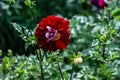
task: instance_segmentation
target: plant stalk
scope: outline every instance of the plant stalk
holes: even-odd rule
[[[41,79],[44,80],[44,75],[42,62],[44,58],[44,55],[43,57],[41,53],[40,56],[40,62],[41,74]]]
[[[41,80],[45,80],[44,79],[43,67],[42,62],[40,62],[41,74]]]
[[[58,68],[61,75],[62,80],[64,80],[63,74],[61,68],[59,64],[59,62],[56,64],[58,64]]]
[[[103,44],[103,46],[102,57],[105,58],[105,50],[106,44]]]
[[[34,23],[36,26],[36,20],[33,9],[31,9],[32,15],[33,17]]]
[[[73,73],[74,69],[73,71],[74,66],[72,66],[72,70],[70,71],[72,71],[70,75],[70,79],[68,80],[72,80]]]
[[[39,53],[37,51],[37,57],[40,62],[41,75],[41,80],[44,80],[44,75],[42,62],[43,60],[41,52],[39,56]]]

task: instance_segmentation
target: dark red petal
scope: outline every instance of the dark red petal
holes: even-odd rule
[[[56,28],[60,23],[63,19],[61,21],[61,18],[53,15],[52,16],[48,16],[47,18],[47,22],[48,26],[52,27],[52,28],[56,29]]]
[[[48,16],[47,18],[47,22],[48,26],[53,27],[54,26],[56,21],[55,20],[55,16]]]
[[[50,41],[52,42],[46,43],[40,47],[43,48],[41,49],[48,51],[46,50],[52,51],[56,51],[57,49],[57,48],[54,41]]]
[[[65,39],[60,40],[67,46],[69,43],[70,45],[70,40],[68,39],[63,40]]]
[[[44,39],[38,39],[37,41],[40,46],[44,45],[45,43],[46,45],[46,40]]]
[[[58,31],[63,31],[61,30],[68,31],[70,27],[69,26],[69,21],[67,20],[63,20],[58,26]]]
[[[56,47],[61,50],[63,50],[67,47],[66,46],[61,40],[57,40],[56,43]]]
[[[51,41],[49,44],[49,49],[47,50],[52,51],[56,51],[57,49],[56,44],[55,46],[55,41]]]
[[[70,36],[70,32],[65,32],[67,33],[61,32],[60,33],[61,36],[59,37],[62,39],[68,39]]]
[[[46,33],[38,32],[37,31],[33,34],[35,34],[36,38],[41,39],[46,39],[45,34]]]

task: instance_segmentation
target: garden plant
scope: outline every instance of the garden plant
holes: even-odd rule
[[[1,0],[0,3],[0,80],[120,80],[120,0]]]

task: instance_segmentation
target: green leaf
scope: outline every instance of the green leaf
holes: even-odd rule
[[[69,77],[67,72],[63,71],[65,72],[63,72],[65,80],[68,80]]]
[[[11,23],[15,29],[16,30],[21,33],[22,33],[22,27],[19,25],[15,23]]]
[[[99,44],[99,40],[98,39],[94,39],[92,42],[92,47],[97,46]]]
[[[78,21],[74,19],[71,19],[70,22],[71,27],[75,27],[78,23]]]
[[[116,17],[119,16],[120,16],[120,8],[118,8],[113,11],[112,12],[112,16]]]
[[[100,37],[100,41],[104,43],[106,41],[106,37],[107,36],[103,35]]]

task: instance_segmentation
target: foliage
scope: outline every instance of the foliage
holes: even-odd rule
[[[24,26],[30,29],[34,29],[35,28],[37,23],[41,20],[40,19],[49,15],[64,15],[62,16],[70,18],[75,14],[83,14],[87,15],[92,12],[95,12],[89,10],[89,5],[91,8],[91,6],[88,0],[87,3],[85,0],[79,1],[81,0],[1,0],[0,3],[0,27],[0,47],[5,53],[7,50],[8,49],[12,49],[14,53],[23,54],[23,53],[31,52],[31,50],[28,50],[27,52],[23,49],[24,44],[25,45],[23,40],[17,36],[15,35],[19,35],[17,33],[12,27],[11,23],[17,23],[22,25],[20,26]],[[33,24],[34,21],[36,24]],[[31,15],[36,14],[33,16]],[[86,11],[83,10],[86,9]],[[29,48],[31,49],[31,47]],[[33,8],[30,8],[31,7]]]
[[[21,13],[22,15],[18,17],[17,17],[15,21],[13,21],[11,17],[7,16],[7,19],[11,19],[11,20],[6,20],[5,23],[12,22],[9,24],[13,27],[12,28],[16,34],[24,43],[23,49],[26,51],[22,53],[24,55],[15,55],[14,51],[10,50],[6,51],[6,56],[4,55],[4,51],[0,50],[0,56],[2,60],[0,64],[0,79],[3,80],[60,80],[64,78],[64,80],[120,80],[120,46],[119,48],[120,42],[120,20],[119,16],[120,10],[120,1],[118,0],[110,2],[108,0],[108,7],[103,10],[96,11],[98,10],[93,6],[93,8],[91,5],[91,15],[87,10],[83,12],[84,14],[78,15],[73,12],[72,18],[69,19],[71,28],[70,30],[71,34],[70,41],[71,39],[71,44],[68,46],[66,50],[62,51],[56,50],[58,51],[53,52],[45,51],[41,50],[38,45],[34,36],[34,27],[31,26],[36,26],[37,21],[35,20],[40,20],[40,15],[41,17],[43,17],[52,13],[53,12],[44,14],[44,10],[42,16],[42,11],[38,14],[37,9],[33,8],[36,6],[37,8],[38,4],[44,5],[42,3],[47,1],[48,0],[41,1],[41,3],[36,1],[24,0],[24,6],[26,5],[27,6],[26,11],[27,9],[31,10],[27,12],[27,14],[29,13],[31,17],[29,17],[30,19],[23,20],[23,16],[27,15],[25,13]],[[58,7],[58,9],[52,9],[54,10],[58,10],[58,13],[64,16],[67,15],[69,16],[69,12],[67,13],[64,12],[64,11],[69,8],[63,9]],[[73,0],[73,2],[77,2],[77,4],[85,4],[90,6],[90,5],[89,1],[81,0]],[[74,64],[74,59],[80,57],[83,59],[82,63],[78,64]],[[48,6],[59,5],[54,3],[58,2],[62,2],[62,0],[56,0],[55,2],[51,1]],[[15,3],[12,5],[14,5],[21,2],[19,1],[11,0],[10,4]],[[79,11],[84,10],[83,6],[80,7],[82,8],[77,11]],[[25,24],[19,23],[18,22],[22,20]],[[0,37],[2,36],[1,40],[2,40],[4,31],[1,35],[0,33]],[[2,1],[3,4],[7,2],[8,1]],[[20,10],[16,9],[14,10],[19,10],[18,11],[18,15],[20,15],[19,11]],[[6,27],[0,27],[2,30]],[[11,12],[13,12],[17,13],[15,11],[11,10]],[[63,11],[64,14],[62,14],[62,10]],[[20,6],[23,7],[23,4]],[[39,18],[39,19],[36,19],[36,17]],[[59,13],[60,9],[61,13]],[[46,4],[45,6],[42,7],[46,7]],[[7,11],[6,14],[8,15]],[[7,35],[8,33],[4,34]],[[95,11],[96,13],[93,12]]]

